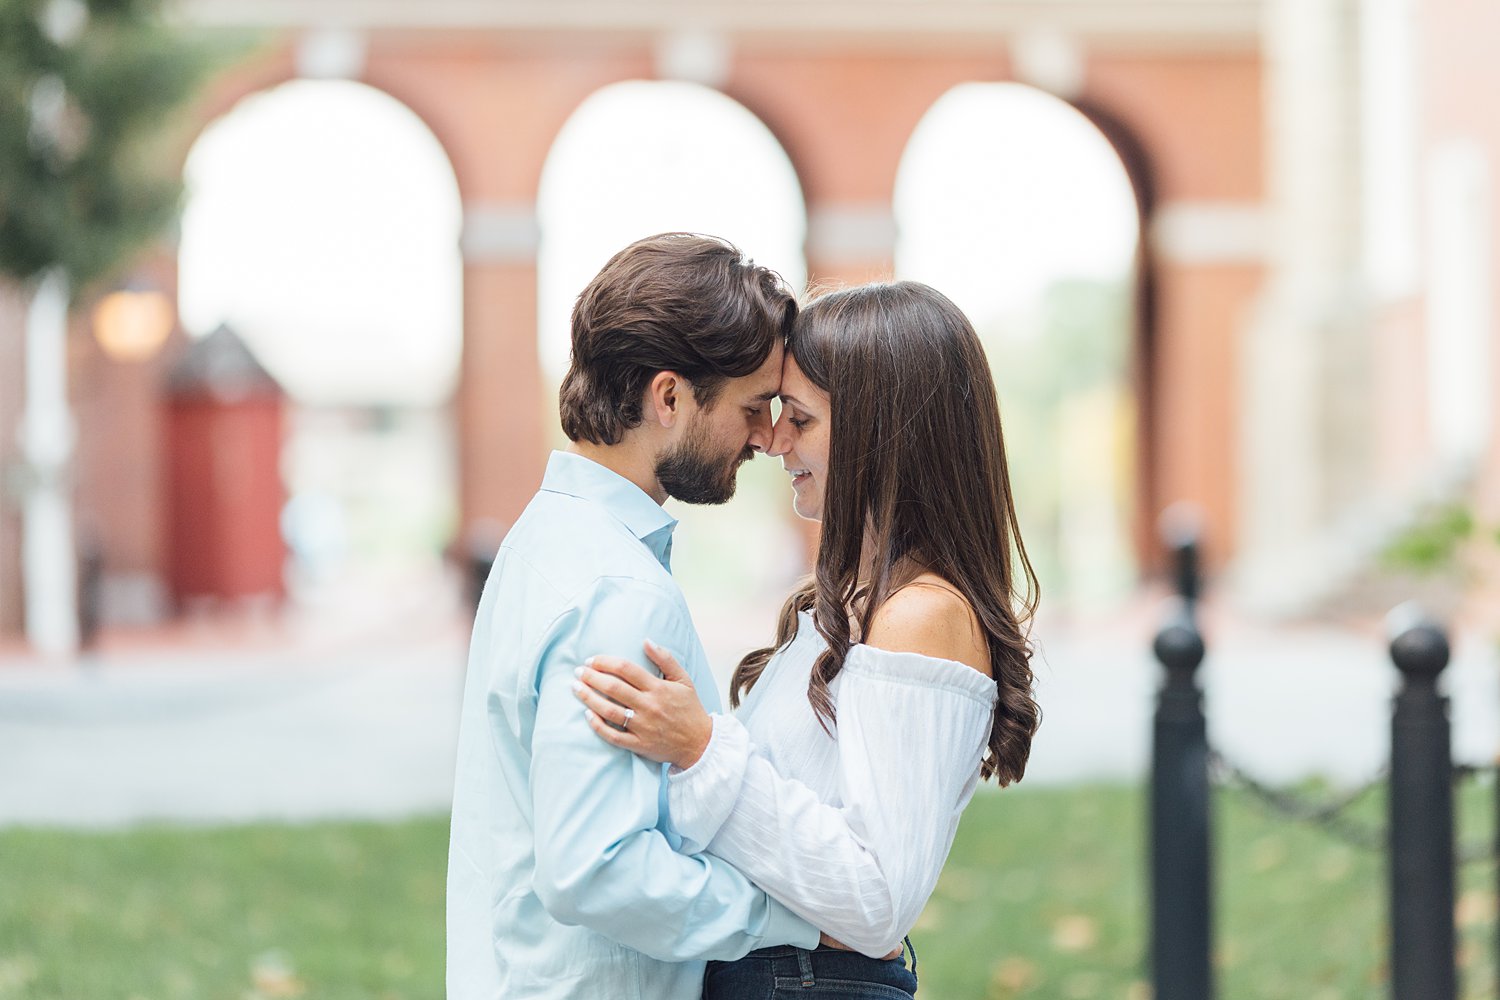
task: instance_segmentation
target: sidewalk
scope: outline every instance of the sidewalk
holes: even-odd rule
[[[279,618],[215,619],[102,636],[99,650],[68,666],[0,654],[0,823],[108,826],[152,820],[211,822],[338,817],[392,817],[448,809],[468,626],[444,581],[423,581],[405,596],[309,607]]]
[[[1391,700],[1400,681],[1380,626],[1356,631],[1328,626],[1271,627],[1209,617],[1203,628],[1209,652],[1200,671],[1210,744],[1261,780],[1281,784],[1319,775],[1343,786],[1363,783],[1381,771],[1390,751]],[[1099,778],[1142,780],[1149,767],[1152,715],[1162,672],[1148,651],[1157,619],[1150,613],[1112,628],[1064,630],[1042,637],[1037,689],[1044,715],[1026,782],[1040,784]],[[1493,637],[1457,636],[1453,659],[1442,680],[1449,697],[1455,761],[1492,763],[1500,749],[1500,660]]]
[[[468,632],[463,615],[436,601],[305,630],[286,625],[182,627],[154,633],[108,636],[100,654],[76,666],[45,665],[15,654],[0,654],[0,822],[93,827],[157,820],[202,823],[354,817],[380,818],[447,811]],[[1389,703],[1396,679],[1379,632],[1310,627],[1272,629],[1208,617],[1209,653],[1203,670],[1211,741],[1265,781],[1284,782],[1319,773],[1341,783],[1357,783],[1379,771],[1389,745]],[[1041,626],[1036,671],[1044,716],[1024,786],[1095,780],[1138,782],[1146,775],[1157,668],[1147,652],[1156,619],[1153,603],[1146,602],[1109,620]],[[1447,674],[1458,760],[1490,761],[1500,743],[1500,668],[1493,641],[1465,638]],[[723,689],[734,659],[761,638],[760,617],[741,609],[700,612],[698,622]]]

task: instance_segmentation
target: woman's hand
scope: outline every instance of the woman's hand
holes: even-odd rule
[[[831,937],[827,933],[820,932],[820,944],[834,949],[852,952],[855,950]],[[881,960],[890,961],[899,958],[904,954],[904,945],[896,947]]]
[[[585,705],[588,724],[605,741],[654,761],[665,762],[684,770],[699,761],[712,736],[712,722],[685,671],[667,651],[648,641],[644,646],[647,657],[663,672],[660,678],[630,661],[608,656],[591,657],[577,672],[574,692]]]

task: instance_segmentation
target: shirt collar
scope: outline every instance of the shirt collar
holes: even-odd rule
[[[678,522],[634,483],[588,458],[568,452],[554,451],[550,456],[541,487],[542,491],[572,496],[601,505],[643,542],[669,572],[673,532]]]

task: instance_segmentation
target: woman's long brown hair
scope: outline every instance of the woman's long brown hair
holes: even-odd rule
[[[809,610],[827,647],[814,664],[808,695],[825,730],[836,722],[829,686],[887,598],[925,571],[941,577],[966,597],[988,641],[992,671],[999,690],[989,745],[980,772],[1004,785],[1022,779],[1041,714],[1033,696],[1029,627],[1040,591],[1018,530],[995,389],[983,348],[969,321],[949,299],[923,283],[905,281],[837,290],[814,299],[798,316],[788,348],[807,378],[831,397],[832,422],[821,537],[814,575],[791,595],[780,614],[775,645],[751,652],[739,664],[730,683],[733,705],[754,685],[772,655],[796,637],[799,611]]]

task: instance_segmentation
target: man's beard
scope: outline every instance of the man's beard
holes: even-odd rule
[[[731,499],[736,491],[738,467],[756,454],[749,446],[733,457],[711,453],[702,436],[691,430],[683,442],[666,453],[658,460],[655,471],[658,482],[667,495],[685,503],[707,505],[721,505]]]

